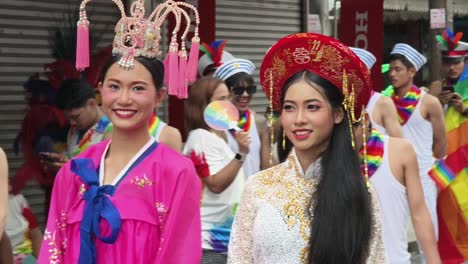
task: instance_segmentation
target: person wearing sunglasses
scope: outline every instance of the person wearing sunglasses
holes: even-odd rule
[[[216,69],[214,76],[223,80],[229,89],[232,103],[238,108],[240,118],[238,124],[239,128],[246,132],[248,132],[252,140],[249,153],[246,157],[243,165],[244,173],[246,178],[268,167],[269,149],[269,136],[266,119],[263,115],[258,115],[253,111],[249,107],[252,99],[257,90],[252,74],[255,69],[254,64],[249,60],[238,58],[234,58],[226,62]],[[234,152],[238,152],[238,147],[234,137],[230,132],[226,132],[229,145]]]

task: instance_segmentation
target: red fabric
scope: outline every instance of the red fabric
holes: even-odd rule
[[[270,98],[270,74],[272,75],[273,91],[272,99],[273,103],[273,108],[278,111],[281,111],[280,101],[281,91],[284,84],[289,78],[299,71],[306,70],[313,72],[328,80],[342,91],[343,89],[343,73],[345,72],[347,76],[348,93],[354,86],[355,96],[355,102],[354,113],[357,118],[360,116],[361,111],[366,105],[370,97],[371,89],[371,85],[370,74],[364,63],[346,46],[337,40],[327,36],[311,33],[297,33],[285,37],[281,39],[269,49],[263,60],[260,70],[260,78],[263,89],[268,98]]]
[[[459,57],[464,56],[468,54],[468,51],[460,50],[462,51],[455,51],[451,50],[453,51],[442,51],[443,56],[450,57]]]
[[[197,155],[194,150],[190,153],[190,157],[196,169],[197,173],[201,178],[205,178],[211,175],[210,171],[209,170],[209,166],[206,160],[204,153]]]
[[[372,53],[376,58],[375,66],[371,69],[372,80],[374,85],[373,88],[377,91],[381,91],[383,86],[383,77],[380,65],[383,65],[384,43],[384,0],[341,0],[339,40],[351,47],[355,47],[364,49]]]
[[[29,224],[29,229],[33,229],[38,227],[38,221],[36,217],[30,208],[26,207],[27,208],[23,208],[22,213],[24,217],[25,217]]]
[[[454,240],[453,240],[444,220],[439,208],[440,204],[439,202],[437,206],[438,216],[438,223],[439,233],[438,248],[441,259],[443,264],[458,264],[463,262],[463,258],[457,248]]]
[[[38,156],[33,147],[35,138],[40,132],[49,127],[55,125],[62,127],[66,126],[67,122],[65,116],[59,109],[54,106],[46,104],[32,104],[24,119],[23,120],[20,132],[21,150],[23,152],[24,162],[16,174],[12,183],[12,188],[14,193],[20,192],[27,182],[34,179],[43,185],[49,185],[53,184],[53,176],[48,175],[43,169]]]
[[[57,60],[57,61],[44,65],[45,73],[49,81],[54,89],[58,90],[64,80],[71,79],[80,79],[80,73],[75,67],[74,62],[70,61],[61,60]],[[103,48],[97,53],[91,56],[90,61],[90,67],[84,71],[86,78],[88,82],[93,88],[97,87],[102,69],[108,62],[112,56],[112,45],[107,47]]]

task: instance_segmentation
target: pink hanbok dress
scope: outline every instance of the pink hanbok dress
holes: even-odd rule
[[[104,165],[104,158],[110,144],[109,140],[93,146],[65,165],[57,175],[54,186],[50,211],[38,263],[60,263],[73,264],[111,263],[142,264],[155,263],[173,264],[200,263],[201,251],[200,196],[201,184],[191,161],[163,144],[158,144],[152,137],[149,142],[141,149],[110,185],[103,185]]]

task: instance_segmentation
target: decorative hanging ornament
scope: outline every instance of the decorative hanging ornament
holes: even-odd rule
[[[196,8],[188,3],[169,0],[157,6],[148,18],[144,18],[145,11],[144,4],[144,0],[137,0],[133,2],[130,8],[130,12],[131,16],[126,16],[124,5],[121,0],[113,0],[119,9],[121,14],[121,18],[115,26],[115,34],[112,52],[114,56],[120,56],[119,65],[124,69],[131,70],[134,66],[135,57],[142,57],[154,59],[160,59],[164,61],[165,69],[165,82],[168,86],[168,91],[169,95],[174,95],[180,98],[187,98],[187,94],[188,84],[195,80],[196,76],[200,42],[198,30],[200,20],[198,12]],[[85,0],[80,4],[77,38],[76,68],[81,71],[89,67],[89,22],[86,13],[86,4],[92,0]],[[161,28],[167,18],[171,13],[175,19],[175,26],[173,30],[168,53],[165,59],[162,59],[160,46],[161,34]],[[195,24],[194,35],[191,41],[190,53],[187,58],[186,41],[192,22],[189,13],[193,13],[195,17]],[[182,27],[182,23],[186,25],[184,30],[179,38],[177,37]]]

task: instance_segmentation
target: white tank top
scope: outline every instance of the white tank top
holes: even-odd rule
[[[160,142],[160,137],[163,130],[167,125],[166,123],[161,120],[160,119],[160,123],[159,123],[153,136],[157,142]]]
[[[412,144],[416,152],[419,168],[419,172],[423,186],[428,183],[432,181],[428,174],[434,163],[432,147],[433,147],[433,131],[432,124],[421,116],[420,109],[421,103],[427,92],[421,91],[421,97],[409,119],[402,127],[404,138],[408,139]]]
[[[243,167],[245,177],[247,178],[256,173],[260,171],[260,154],[261,144],[259,135],[256,127],[255,116],[252,112],[252,124],[249,133],[251,137],[252,141],[249,148],[249,153],[246,157],[242,167]],[[230,132],[226,132],[228,144],[235,153],[239,152],[238,145],[234,138]]]
[[[370,179],[371,184],[375,188],[379,201],[382,226],[382,232],[385,250],[389,264],[409,264],[411,256],[407,250],[408,245],[407,234],[409,219],[409,208],[406,189],[400,182],[396,180],[391,171],[388,156],[388,136],[384,136],[384,154],[382,163]]]
[[[378,131],[384,135],[388,135],[385,128],[382,126],[376,123],[372,118],[372,114],[376,103],[380,98],[380,97],[384,95],[380,94],[382,93],[374,92],[371,97],[366,107],[366,111],[369,115],[370,120],[373,128],[374,128]]]

